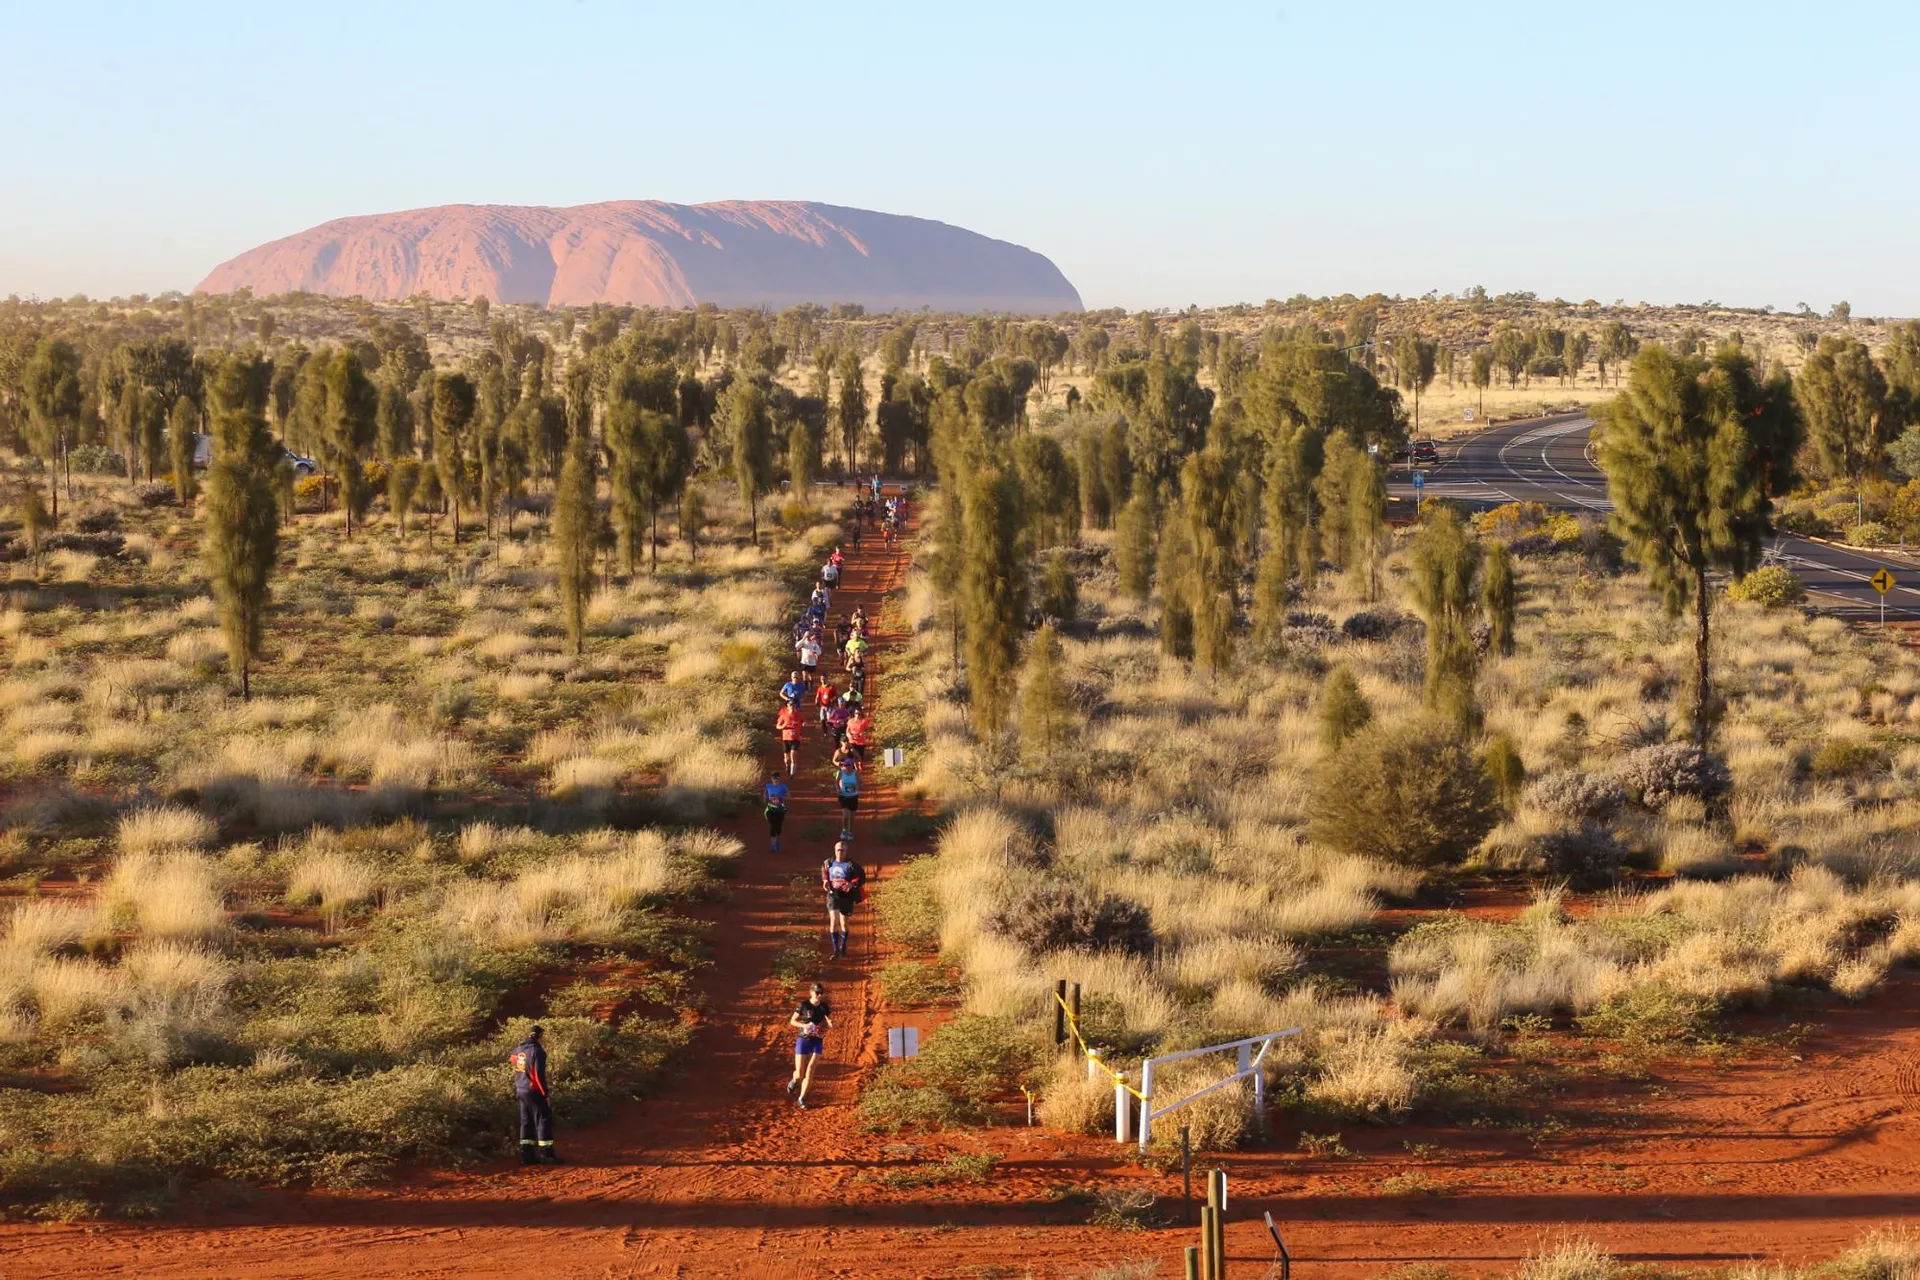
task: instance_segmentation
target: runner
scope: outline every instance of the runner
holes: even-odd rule
[[[864,656],[855,656],[848,659],[846,666],[846,673],[848,681],[848,689],[863,699],[866,674]]]
[[[827,899],[829,930],[833,957],[844,957],[847,953],[850,914],[863,897],[865,871],[852,857],[846,840],[836,843],[833,855],[822,865],[822,886]]]
[[[825,727],[830,738],[838,747],[844,740],[847,727],[851,720],[853,712],[852,705],[843,698],[836,700],[827,710],[825,718]]]
[[[790,673],[789,680],[781,686],[780,693],[781,700],[788,706],[797,708],[805,690],[805,683],[801,680],[801,671],[795,670]]]
[[[822,648],[818,634],[810,630],[802,639],[797,647],[800,670],[797,674],[803,689],[812,683],[817,674]]]
[[[803,718],[797,705],[789,702],[783,704],[776,717],[775,727],[781,746],[786,773],[790,777],[796,775],[797,751],[802,732]]]
[[[839,579],[841,564],[831,559],[824,564],[821,573],[821,580],[830,587],[837,585]]]
[[[872,714],[865,706],[860,706],[846,725],[846,741],[861,767],[866,766],[872,731]]]
[[[830,681],[824,678],[818,684],[815,697],[818,723],[822,728],[826,727],[829,712],[838,697],[837,692]]]
[[[870,648],[863,631],[855,629],[850,636],[845,649],[845,659],[847,668],[851,669],[856,662],[864,663],[864,656]]]
[[[768,824],[770,839],[770,851],[776,853],[780,851],[780,839],[790,792],[779,771],[773,771],[763,789],[764,813]]]
[[[854,817],[858,807],[860,780],[858,767],[849,753],[844,762],[839,764],[837,770],[837,791],[839,805],[843,813],[842,840],[852,839]]]
[[[806,1096],[815,1064],[823,1052],[823,1033],[832,1027],[831,1008],[821,983],[815,982],[810,985],[808,999],[802,1000],[788,1023],[799,1032],[796,1042],[794,1072],[787,1086],[787,1092],[796,1095],[796,1107],[806,1109]]]

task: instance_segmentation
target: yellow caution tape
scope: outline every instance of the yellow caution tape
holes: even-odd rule
[[[1109,1067],[1088,1045],[1081,1033],[1076,1015],[1056,990],[1052,996],[1064,1014],[1067,1025],[1083,1056],[1107,1075],[1112,1083],[1123,1088],[1135,1099],[1145,1101],[1144,1096]]]

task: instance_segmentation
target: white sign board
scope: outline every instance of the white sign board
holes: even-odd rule
[[[1462,415],[1462,421],[1470,423],[1475,420],[1475,410],[1471,407],[1463,408]]]
[[[898,1059],[918,1057],[919,1052],[919,1029],[915,1027],[888,1028],[889,1059]]]
[[[885,766],[891,768],[902,767],[904,763],[904,748],[888,748],[883,751],[883,762]]]

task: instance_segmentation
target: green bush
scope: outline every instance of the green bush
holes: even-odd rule
[[[1071,562],[1064,551],[1056,549],[1049,556],[1045,566],[1038,606],[1044,616],[1062,623],[1071,623],[1077,618],[1079,606],[1078,581]]]
[[[1885,748],[1873,742],[1847,740],[1830,740],[1824,744],[1810,762],[1810,771],[1814,776],[1827,779],[1856,777],[1881,771],[1889,765],[1889,757]]]
[[[1092,952],[1117,951],[1132,955],[1149,955],[1155,947],[1150,913],[1144,905],[1112,894],[1094,892],[1066,879],[1045,879],[1003,904],[988,921],[989,928],[1013,939],[1034,955],[1063,950]]]
[[[1576,1020],[1587,1034],[1628,1044],[1669,1042],[1700,1037],[1710,1028],[1714,1012],[1713,1004],[1704,998],[1683,993],[1658,983],[1628,988],[1608,997],[1598,1008]]]
[[[936,855],[908,858],[875,894],[875,908],[881,932],[891,941],[926,951],[938,949],[942,910],[937,889],[939,865]]]
[[[1729,584],[1727,592],[1729,600],[1751,602],[1770,608],[1780,607],[1798,603],[1805,598],[1805,589],[1795,574],[1783,565],[1766,565]]]
[[[995,1104],[1017,1096],[1021,1086],[1032,1084],[1044,1054],[1039,1043],[1009,1019],[964,1013],[926,1039],[919,1057],[888,1064],[862,1095],[859,1108],[863,1123],[872,1129],[887,1130],[913,1126],[934,1127],[952,1123],[982,1123],[991,1120]]]
[[[1423,867],[1452,865],[1464,859],[1496,824],[1499,814],[1493,782],[1459,733],[1438,720],[1424,719],[1412,723],[1374,724],[1359,732],[1317,770],[1309,803],[1310,839],[1338,851],[1404,865]]]
[[[1877,546],[1889,544],[1895,541],[1894,533],[1884,524],[1876,521],[1869,521],[1846,528],[1845,539],[1848,544],[1856,546]]]

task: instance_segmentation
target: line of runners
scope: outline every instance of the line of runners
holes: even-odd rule
[[[870,650],[869,619],[859,607],[832,623],[832,597],[839,588],[846,561],[842,548],[835,548],[822,570],[804,612],[794,627],[795,667],[781,687],[774,729],[782,747],[782,770],[772,770],[762,792],[771,852],[779,852],[793,782],[797,781],[798,749],[810,710],[820,733],[832,745],[831,772],[842,819],[840,837],[820,868],[821,887],[826,903],[831,958],[847,956],[851,914],[863,898],[865,870],[853,857],[852,845],[862,777],[872,743],[872,711],[867,700],[867,656]],[[804,1109],[814,1067],[823,1051],[824,1033],[832,1028],[831,1007],[821,983],[815,981],[788,1021],[797,1032],[793,1072],[786,1089]],[[855,498],[848,524],[848,540],[857,550],[865,523],[878,520],[889,548],[906,518],[906,498],[881,499],[879,479],[874,477],[868,494]],[[833,673],[821,670],[830,642],[840,662],[839,687]]]

